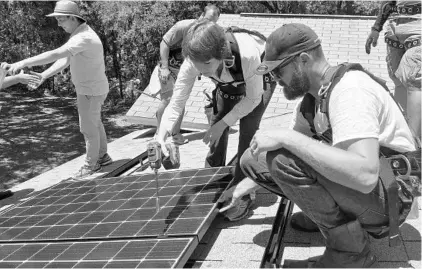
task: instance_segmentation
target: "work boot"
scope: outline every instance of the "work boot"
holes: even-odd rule
[[[363,230],[358,220],[356,220],[328,230],[322,229],[321,230],[326,242],[326,249],[321,257],[314,262],[308,260],[298,261],[285,261],[285,267],[292,268],[370,268],[377,260],[370,250],[367,232]]]
[[[292,215],[291,220],[291,227],[296,230],[298,230],[304,232],[319,232],[319,229],[316,223],[315,223],[303,212],[297,212]]]

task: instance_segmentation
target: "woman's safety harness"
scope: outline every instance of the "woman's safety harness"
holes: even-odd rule
[[[221,98],[232,100],[230,101],[236,102],[240,101],[245,96],[246,92],[246,84],[244,78],[242,67],[241,57],[240,53],[239,46],[235,38],[234,33],[246,33],[250,35],[256,36],[266,42],[266,37],[257,31],[240,28],[235,26],[232,26],[225,29],[225,35],[230,45],[230,53],[223,61],[234,81],[228,82],[222,82],[215,79],[211,78],[216,84],[216,89],[212,92],[213,106],[213,111],[215,115],[217,112],[216,99],[216,95],[219,94]],[[272,84],[273,85],[276,83],[269,74],[263,76],[264,90],[270,89]],[[264,52],[261,56],[261,60],[264,58]]]
[[[371,227],[366,227],[371,235],[376,238],[384,238],[388,233],[390,246],[396,246],[400,243],[399,234],[399,227],[405,220],[411,208],[414,197],[415,190],[420,187],[421,179],[421,152],[419,139],[414,135],[418,149],[412,152],[400,153],[385,147],[380,146],[380,171],[379,176],[383,186],[387,193],[389,216],[389,225],[385,227],[381,227],[381,232],[371,233]],[[358,70],[364,72],[381,85],[384,89],[390,93],[385,81],[377,77],[366,70],[359,64],[351,63],[344,63],[339,65],[330,83],[320,91],[320,101],[317,105],[315,99],[311,94],[307,93],[304,97],[300,108],[300,112],[308,122],[314,138],[332,144],[332,129],[329,120],[329,99],[332,91],[336,84],[340,81],[344,74],[350,70]],[[316,109],[325,114],[329,125],[328,130],[323,133],[316,132],[313,120],[314,120]]]

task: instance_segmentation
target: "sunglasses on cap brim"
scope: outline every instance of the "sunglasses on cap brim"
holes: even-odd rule
[[[271,73],[273,70],[282,68],[289,64],[289,63],[293,61],[293,60],[297,55],[296,53],[295,55],[291,55],[280,60],[270,61],[266,61],[262,63],[257,67],[256,71],[262,74],[264,74]]]
[[[274,73],[274,71],[279,70],[282,68],[283,68],[293,61],[297,55],[292,55],[294,56],[289,56],[289,57],[277,62],[279,62],[279,64],[272,68],[272,70],[267,73],[274,79],[278,76]],[[276,62],[275,60],[274,62]]]
[[[279,69],[284,67],[290,63],[291,62],[292,62],[295,57],[302,53],[310,50],[318,46],[320,46],[321,42],[318,38],[317,40],[315,40],[313,45],[309,46],[304,49],[295,52],[290,54],[291,55],[286,56],[281,59],[279,59],[272,61],[265,61],[259,65],[256,71],[262,74],[268,73],[274,70],[275,69]]]

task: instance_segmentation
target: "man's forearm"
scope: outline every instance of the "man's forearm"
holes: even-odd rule
[[[60,72],[69,66],[69,59],[68,57],[57,60],[53,65],[52,64],[49,68],[42,72],[43,77],[46,79]]]
[[[339,184],[356,190],[365,193],[371,191],[374,180],[378,178],[378,166],[373,164],[366,158],[355,153],[341,149],[322,143],[293,130],[289,130],[287,135],[282,135],[283,138],[280,142],[281,146],[285,148],[304,161],[319,173],[328,179]]]
[[[372,28],[374,30],[380,32],[382,29],[384,24],[387,20],[389,16],[392,11],[392,9],[396,4],[397,1],[382,1],[381,6],[380,4],[380,9],[375,22]]]
[[[160,59],[161,67],[166,68],[168,68],[168,64],[169,52],[170,50],[167,44],[163,41],[161,41],[160,46]]]

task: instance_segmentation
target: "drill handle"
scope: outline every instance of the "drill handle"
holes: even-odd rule
[[[162,157],[161,156],[161,147],[160,143],[159,143],[155,141],[148,143],[147,150],[148,158],[150,166],[153,169],[159,169],[161,166]]]

